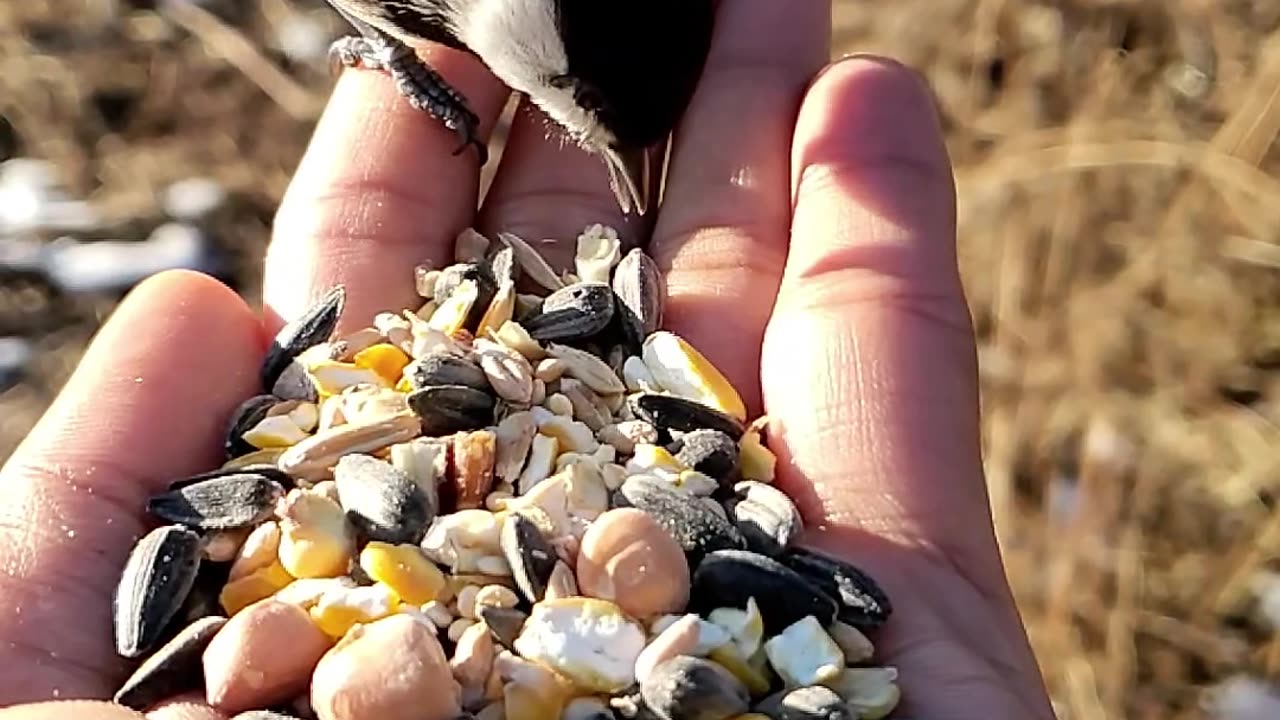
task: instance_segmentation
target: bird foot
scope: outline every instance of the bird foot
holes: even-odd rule
[[[436,72],[424,63],[407,45],[389,37],[350,36],[339,39],[331,45],[329,53],[331,69],[335,71],[341,66],[383,71],[390,75],[399,92],[414,108],[428,113],[458,135],[461,141],[453,155],[461,154],[469,146],[475,146],[481,167],[488,161],[488,146],[480,140],[478,131],[479,119],[469,107],[465,97],[451,86]]]

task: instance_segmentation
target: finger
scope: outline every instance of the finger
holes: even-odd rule
[[[796,116],[808,82],[829,59],[830,1],[778,2],[774,0],[734,0],[720,5],[714,42],[703,80],[675,137],[668,186],[651,249],[661,265],[670,268],[668,280],[670,299],[666,324],[693,340],[738,386],[750,412],[759,409],[759,356],[758,349],[785,259],[790,218],[789,185],[789,150]]]
[[[938,123],[930,99],[915,75],[892,63],[854,58],[835,65],[816,82],[800,113],[793,156],[796,205],[791,246],[777,305],[766,335],[762,369],[772,446],[779,452],[780,481],[798,501],[808,524],[819,531],[810,540],[867,567],[896,601],[896,616],[877,641],[890,662],[901,664],[906,709],[926,714],[968,705],[976,716],[1042,717],[1034,665],[1002,572],[990,520],[979,454],[977,381],[974,340],[956,263],[954,186]],[[984,708],[980,690],[1004,696]]]
[[[0,720],[144,720],[145,716],[130,709],[113,703],[97,701],[67,700],[61,701],[33,702],[0,709]]]
[[[614,228],[625,242],[638,240],[635,216],[624,217],[610,189],[608,172],[602,160],[560,137],[558,129],[549,131],[550,119],[526,99],[522,99],[513,118],[502,160],[479,216],[478,229],[490,237],[497,231],[509,232],[532,241],[554,239],[560,242],[539,247],[554,268],[572,270],[576,245],[573,241],[589,224],[600,223]]]
[[[237,404],[256,390],[258,364],[267,343],[256,316],[234,292],[209,277],[177,270],[146,280],[124,299],[100,331],[57,399],[0,471],[0,608],[0,668],[0,704],[55,698],[108,698],[128,668],[115,656],[110,614],[111,596],[128,551],[143,530],[142,513],[146,496],[178,477],[215,467],[220,458],[223,427]]]
[[[342,74],[281,204],[266,257],[263,298],[278,318],[271,321],[271,329],[294,317],[336,284],[348,286],[348,318],[367,318],[383,310],[415,306],[412,274],[404,269],[425,261],[439,262],[452,252],[452,243],[458,232],[472,223],[478,198],[479,174],[474,147],[455,155],[460,139],[433,117],[411,107],[384,72],[351,68]],[[480,120],[481,139],[488,139],[508,93],[476,58],[448,48],[433,46],[419,54],[467,99]]]

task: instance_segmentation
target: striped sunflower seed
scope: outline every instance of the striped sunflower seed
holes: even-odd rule
[[[193,588],[201,564],[202,540],[196,532],[181,525],[174,524],[159,527],[146,534],[134,546],[121,573],[113,598],[113,618],[116,652],[126,658],[137,658],[155,647]]]
[[[148,500],[147,509],[151,514],[166,521],[204,530],[223,530],[248,527],[270,518],[276,501],[284,495],[284,487],[269,475],[250,471],[243,471],[214,477],[154,496]]]
[[[639,248],[634,248],[622,258],[613,274],[612,287],[617,299],[623,328],[629,343],[638,349],[644,341],[661,326],[667,290],[665,280],[653,259]]]
[[[648,393],[641,393],[628,397],[628,404],[635,416],[644,419],[660,429],[671,431],[689,432],[701,429],[717,430],[727,435],[736,442],[744,434],[745,426],[735,418],[697,401],[671,395]]]
[[[201,655],[214,635],[227,621],[227,617],[207,616],[196,620],[188,625],[152,654],[122,683],[113,696],[113,702],[141,712],[160,701],[190,691],[202,689],[203,683]]]
[[[521,322],[533,339],[543,342],[576,342],[594,336],[608,326],[614,315],[614,299],[612,290],[606,283],[588,282],[579,282],[555,291],[544,299],[539,313]]]
[[[413,389],[417,390],[429,387],[457,385],[469,387],[487,393],[490,389],[489,382],[483,369],[475,361],[446,352],[435,352],[412,362],[405,370],[404,374]]]
[[[731,514],[746,539],[750,549],[765,555],[774,556],[781,554],[804,529],[803,520],[793,501],[783,492],[772,486],[754,481],[742,481],[733,486],[735,497],[726,502],[726,508]]]
[[[840,620],[858,628],[870,628],[879,626],[886,622],[892,613],[892,605],[886,593],[868,574],[851,564],[828,554],[793,545],[777,559],[838,601],[840,605],[838,615]]]
[[[513,578],[518,588],[531,603],[542,601],[549,580],[558,560],[555,551],[534,522],[517,511],[511,514],[503,525],[500,537],[500,544],[503,555],[512,571]]]
[[[750,598],[754,598],[761,614],[767,636],[775,635],[811,614],[824,627],[836,617],[837,603],[822,588],[778,561],[754,552],[726,548],[708,554],[693,572],[690,611],[703,614],[722,607],[745,609]]]
[[[445,436],[457,432],[484,428],[494,422],[495,400],[491,395],[466,386],[457,385],[430,386],[413,392],[408,397],[408,404],[421,421],[423,434],[429,436]]]
[[[427,495],[412,478],[389,463],[367,455],[349,454],[339,459],[334,469],[334,475],[342,507],[354,526],[368,539],[396,544],[421,542],[436,513]]]
[[[270,393],[285,370],[300,354],[329,339],[336,328],[345,307],[346,295],[344,286],[339,285],[328,292],[298,318],[282,327],[277,333],[262,363],[259,374],[263,391]]]
[[[640,692],[646,706],[662,720],[726,720],[744,713],[749,709],[750,698],[746,687],[721,666],[711,661],[686,655],[679,655],[656,665],[640,686]]]

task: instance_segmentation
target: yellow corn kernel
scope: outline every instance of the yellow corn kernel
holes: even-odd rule
[[[309,611],[312,620],[321,631],[333,638],[340,638],[355,625],[374,621],[396,613],[400,604],[400,599],[393,590],[380,582],[376,585],[336,589],[326,592]]]
[[[223,587],[219,597],[220,604],[228,616],[233,615],[249,605],[268,597],[292,583],[294,579],[278,561],[230,582]]]
[[[749,431],[743,434],[739,442],[741,475],[744,480],[753,480],[766,483],[772,483],[775,477],[777,459],[774,453],[762,443],[761,438],[757,432]]]
[[[744,658],[733,643],[727,643],[710,652],[708,658],[718,663],[745,685],[753,696],[762,696],[770,690],[770,681],[761,670]]]
[[[395,383],[401,376],[404,368],[410,361],[409,356],[392,344],[386,343],[381,343],[366,348],[355,354],[353,361],[356,366],[372,370],[390,383]]]
[[[538,688],[515,682],[507,684],[503,691],[507,720],[559,720],[565,700],[559,693],[549,692],[540,692]]]
[[[448,583],[445,576],[422,552],[418,546],[409,544],[396,545],[371,540],[360,554],[359,562],[362,569],[374,580],[390,587],[406,602],[420,606],[437,598]]]
[[[308,434],[298,427],[296,423],[287,415],[266,417],[251,429],[245,432],[242,437],[248,443],[259,449],[280,448],[287,448],[307,438]]]
[[[704,403],[745,422],[746,410],[740,395],[724,375],[703,355],[683,338],[669,331],[658,331],[651,334],[642,344],[642,360],[659,385],[677,395]]]
[[[394,387],[397,392],[404,393],[411,393],[414,389],[412,383],[408,377],[401,377],[396,383]]]
[[[355,548],[354,541],[341,506],[328,497],[314,492],[292,491],[286,498],[282,512],[280,544],[278,554],[280,562],[291,575],[298,578],[338,577],[346,572]]]

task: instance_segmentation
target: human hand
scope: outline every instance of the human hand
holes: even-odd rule
[[[885,60],[849,59],[825,68],[829,55],[830,3],[737,0],[724,4],[710,65],[676,141],[667,196],[649,248],[668,273],[667,325],[704,351],[739,387],[752,415],[767,411],[782,484],[798,499],[810,530],[803,542],[840,554],[876,576],[895,603],[895,615],[875,639],[880,663],[899,667],[903,697],[900,718],[1048,718],[1053,717],[1007,586],[992,533],[979,453],[974,342],[954,257],[954,195],[950,170],[930,100],[915,75]],[[109,600],[121,564],[142,524],[143,499],[175,477],[202,471],[219,461],[222,423],[238,402],[256,390],[258,363],[280,318],[262,323],[235,293],[192,273],[168,273],[143,283],[117,308],[56,401],[0,474],[0,608],[0,704],[63,698],[107,698],[128,670],[112,653]],[[290,318],[336,282],[348,286],[348,319],[413,302],[408,269],[422,260],[443,261],[458,230],[470,225],[528,236],[572,238],[589,222],[611,222],[625,232],[599,161],[546,139],[543,119],[521,113],[489,196],[477,215],[478,173],[473,154],[452,155],[457,138],[404,104],[385,76],[350,70],[343,75],[282,206],[267,259],[265,294],[272,312]],[[507,93],[472,57],[434,47],[425,53],[448,80],[468,95],[490,133]],[[0,710],[19,718],[136,715],[120,707],[73,704]],[[200,709],[187,704],[177,714],[193,718]]]

